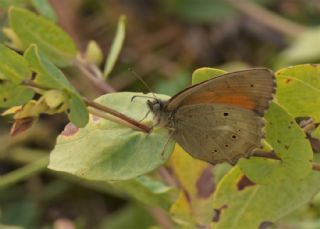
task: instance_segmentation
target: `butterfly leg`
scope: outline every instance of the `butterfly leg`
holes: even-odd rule
[[[172,138],[173,134],[174,134],[175,130],[174,128],[169,128],[170,131],[169,136],[163,148],[161,155],[161,156],[163,160],[165,150],[167,147],[169,143]]]
[[[141,122],[145,119],[146,119],[149,114],[150,114],[151,110],[147,110],[149,111],[144,115],[144,117],[138,121]]]

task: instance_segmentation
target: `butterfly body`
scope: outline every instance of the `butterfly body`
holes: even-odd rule
[[[267,69],[261,68],[240,71],[224,74],[220,76],[189,87],[177,94],[167,101],[156,100],[148,102],[148,106],[157,119],[157,124],[169,130],[174,140],[178,142],[189,154],[196,158],[215,164],[226,161],[233,165],[242,157],[249,157],[255,149],[261,147],[261,140],[264,134],[262,130],[264,125],[263,114],[268,107],[275,91],[275,82],[273,73]]]

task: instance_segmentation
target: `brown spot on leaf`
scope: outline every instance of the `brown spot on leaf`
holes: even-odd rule
[[[237,189],[240,191],[250,186],[254,186],[256,184],[250,180],[249,179],[249,178],[244,175],[243,175],[239,181],[238,181],[237,185]]]
[[[272,225],[273,227],[273,223],[269,221],[265,221],[263,222],[259,225],[258,229],[266,229],[271,227]]]
[[[7,102],[7,98],[5,97],[3,97],[3,102]]]
[[[314,67],[318,67],[320,65],[318,64],[311,63],[310,66]]]
[[[32,72],[31,79],[32,81],[36,79],[36,73],[34,72]]]
[[[214,214],[212,220],[212,222],[219,222],[219,219],[220,221],[222,211],[227,208],[227,205],[222,205],[220,208],[214,209]]]
[[[11,136],[15,136],[25,131],[30,128],[33,124],[35,120],[35,118],[31,117],[26,117],[28,118],[19,119],[15,120],[11,128],[10,133]]]
[[[284,146],[287,151],[289,149],[289,145],[286,145]]]
[[[285,83],[288,84],[292,82],[294,80],[291,78],[287,78],[286,80],[285,78]]]
[[[77,131],[78,133],[79,128],[74,125],[75,124],[69,123],[65,126],[65,127],[61,134],[63,136],[70,136],[74,135]]]
[[[212,194],[215,189],[215,185],[214,183],[212,167],[210,166],[206,168],[202,171],[202,172],[196,183],[197,193],[200,198],[208,198]]]

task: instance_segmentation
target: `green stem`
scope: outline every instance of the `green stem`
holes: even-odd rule
[[[0,190],[17,183],[18,182],[23,180],[46,169],[46,168],[48,164],[48,159],[45,155],[45,157],[26,165],[25,166],[15,170],[5,175],[1,176],[0,183]]]
[[[270,11],[262,7],[258,4],[253,1],[247,0],[225,0],[232,6],[243,14],[260,23],[274,30],[291,37],[296,37],[300,34],[307,30],[307,27],[297,23],[293,22]]]

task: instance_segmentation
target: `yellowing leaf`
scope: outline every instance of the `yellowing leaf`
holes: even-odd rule
[[[317,172],[313,172],[304,179],[285,178],[281,183],[266,185],[259,185],[252,182],[242,173],[239,167],[235,167],[224,177],[217,187],[214,196],[212,217],[214,218],[211,228],[218,229],[235,229],[258,228],[268,222],[274,222],[301,206],[307,203],[314,195],[320,191],[320,174]]]
[[[104,73],[103,73],[105,78],[108,78],[117,60],[119,55],[122,48],[125,37],[126,18],[127,17],[123,15],[119,18],[117,30],[110,50],[107,58],[105,66]]]
[[[178,145],[176,145],[174,152],[169,162],[170,169],[175,177],[179,182],[181,190],[178,198],[171,208],[170,212],[175,221],[180,224],[189,226],[189,227],[193,228],[200,225],[203,226],[207,226],[210,224],[212,216],[212,211],[210,207],[213,200],[213,194],[215,187],[213,172],[213,167],[207,163],[193,158]]]
[[[282,161],[263,158],[252,157],[249,159],[241,159],[239,162],[240,167],[249,178],[255,182],[261,184],[271,184],[280,183],[287,178],[297,179],[297,180],[305,178],[310,173],[312,168],[313,152],[310,144],[301,128],[296,123],[294,119],[280,106],[274,103],[272,103],[266,114],[266,118],[267,122],[265,130],[266,130],[266,141],[272,146],[275,153]]]
[[[320,65],[304,64],[282,69],[276,72],[277,83],[277,87],[278,87],[276,96],[280,104],[285,107],[288,112],[295,117],[312,117],[315,122],[320,122],[320,109],[318,108],[320,103]]]
[[[24,46],[19,38],[11,28],[3,27],[2,30],[3,34],[10,40],[8,47],[9,46],[18,50],[23,50],[27,48]]]
[[[101,49],[97,43],[95,41],[91,40],[88,44],[86,50],[85,55],[86,53],[86,58],[90,63],[95,65],[98,66],[102,63],[103,57],[103,53]]]
[[[44,99],[46,104],[47,104],[50,109],[52,109],[56,108],[62,104],[64,103],[67,98],[67,94],[61,91],[55,90],[48,90],[50,91],[46,91],[43,96]]]
[[[193,72],[192,77],[192,84],[196,84],[201,82],[215,77],[223,74],[226,73],[225,71],[218,69],[206,67],[202,67],[202,68],[197,69]]]

